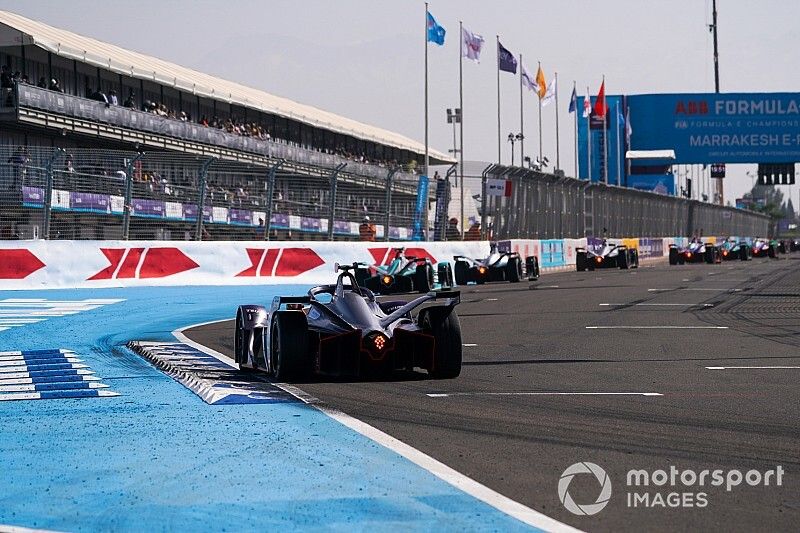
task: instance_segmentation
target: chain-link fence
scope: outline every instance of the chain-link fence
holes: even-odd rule
[[[344,163],[330,169],[276,159],[270,166],[246,164],[203,156],[170,152],[141,153],[98,149],[57,149],[25,147],[0,148],[0,239],[86,239],[233,240],[284,239],[307,240],[358,240],[361,227],[367,217],[377,240],[406,240],[410,238],[417,193],[415,175],[385,170],[383,178],[353,174]]]
[[[704,235],[767,236],[770,232],[770,218],[762,214],[664,195],[545,174],[522,168],[491,165],[483,172],[481,222],[484,235],[495,239],[518,238],[577,238],[606,234],[612,237],[658,237]]]

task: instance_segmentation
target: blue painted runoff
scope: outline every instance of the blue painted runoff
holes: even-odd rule
[[[0,301],[9,298],[44,298],[54,300],[121,298],[122,302],[0,331],[0,351],[71,349],[120,397],[0,402],[0,525],[75,531],[256,531],[279,530],[460,531],[525,531],[529,527],[445,483],[428,472],[302,403],[211,406],[123,346],[129,340],[172,341],[171,332],[178,327],[232,317],[239,303],[268,303],[275,294],[302,294],[304,286],[273,287],[161,287],[78,290],[0,291]],[[72,379],[79,373],[65,370]]]

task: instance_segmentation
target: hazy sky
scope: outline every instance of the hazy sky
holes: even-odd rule
[[[139,0],[135,2],[71,0],[0,0],[0,7],[49,24],[178,63],[423,140],[424,2],[405,0],[159,0]],[[430,145],[444,152],[452,146],[452,130],[445,120],[445,108],[458,106],[458,21],[486,38],[486,46],[481,64],[464,63],[465,158],[472,161],[497,159],[495,35],[515,54],[522,53],[528,70],[534,71],[539,60],[548,77],[558,70],[560,86],[561,162],[568,174],[573,174],[573,123],[566,110],[573,80],[595,93],[605,73],[608,93],[694,92],[713,91],[712,45],[708,27],[712,0],[535,0],[431,0],[429,9],[448,32],[445,47],[430,45]],[[800,2],[793,0],[718,0],[721,91],[797,91],[800,86],[800,48],[797,43]],[[519,78],[501,73],[502,135],[519,131]],[[525,93],[526,154],[533,155],[538,142],[535,95]],[[729,167],[725,198],[740,196],[752,183],[744,174],[755,165]],[[555,161],[554,110],[549,106],[544,113],[544,153]],[[503,141],[503,160],[510,161],[510,145]]]

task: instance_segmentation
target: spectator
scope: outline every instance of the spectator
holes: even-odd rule
[[[5,65],[3,65],[0,74],[0,88],[6,89],[10,89],[14,87],[12,75],[10,69]]]
[[[47,82],[45,77],[40,77],[39,82],[38,80],[37,86],[38,88],[47,89]]]
[[[445,236],[447,241],[456,241],[461,240],[461,236],[460,232],[458,228],[458,221],[455,217],[449,219],[448,225],[446,229],[446,234]]]
[[[467,232],[465,236],[466,241],[481,241],[481,226],[480,222],[474,222],[470,228]]]
[[[376,234],[376,229],[375,225],[370,222],[369,216],[365,216],[359,228],[360,239],[361,241],[374,242]]]
[[[50,84],[48,88],[50,90],[63,93],[64,92],[60,85],[59,80],[55,78],[54,78],[50,80]]]
[[[128,96],[124,102],[123,101],[123,106],[130,109],[136,109],[135,99],[135,94],[131,89]]]
[[[116,91],[112,89],[109,93],[108,103],[111,105],[117,106],[118,104],[118,99]]]
[[[91,93],[91,99],[105,104],[109,108],[109,101],[106,95],[99,88]]]

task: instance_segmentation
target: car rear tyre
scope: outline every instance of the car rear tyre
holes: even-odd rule
[[[469,278],[469,267],[465,261],[456,261],[454,270],[455,278],[455,282],[458,286],[467,285]]]
[[[308,326],[305,314],[297,311],[285,311],[276,313],[273,319],[270,339],[271,345],[270,351],[273,375],[276,379],[284,381],[295,380],[302,377],[308,372],[310,365],[308,359]]]
[[[739,257],[741,261],[747,261],[749,258],[748,247],[743,245],[739,247]]]
[[[448,263],[444,263],[437,266],[437,271],[438,281],[442,288],[451,288],[453,285],[453,274],[451,265]]]
[[[450,308],[435,307],[421,311],[420,325],[425,333],[431,335],[434,339],[433,365],[429,372],[434,379],[451,379],[456,377],[460,374],[462,363],[462,340],[459,319],[454,309]]]
[[[669,251],[669,264],[672,265],[677,265],[679,262],[679,254],[677,249],[670,246]]]
[[[519,282],[522,276],[522,268],[521,261],[519,257],[511,257],[508,261],[506,267],[506,277],[509,282],[514,283]]]
[[[587,256],[586,252],[576,252],[576,267],[577,271],[581,272],[587,270]]]
[[[423,264],[416,267],[414,278],[414,287],[417,292],[422,293],[426,293],[431,290],[433,283],[433,270],[431,265]]]
[[[623,248],[625,249],[621,249],[617,256],[617,264],[620,269],[629,269],[629,261],[628,248]]]

